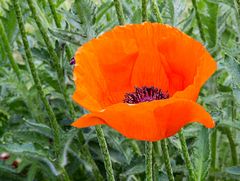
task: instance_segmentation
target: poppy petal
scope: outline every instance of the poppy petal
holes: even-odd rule
[[[174,98],[178,98],[189,99],[195,101],[197,100],[198,95],[201,88],[204,84],[209,78],[215,72],[217,68],[217,64],[211,56],[206,50],[200,59],[200,65],[198,66],[196,75],[195,75],[193,84],[192,84],[188,86],[182,91],[177,91],[173,96]]]
[[[91,111],[95,111],[100,110],[104,107],[111,105],[117,102],[122,102],[124,96],[123,95],[131,89],[130,80],[132,69],[138,55],[137,47],[134,40],[127,40],[123,39],[122,42],[118,37],[118,40],[112,39],[106,35],[93,40],[79,48],[75,55],[76,63],[74,69],[74,79],[76,87],[76,90],[72,98],[79,104]]]
[[[170,26],[157,23],[147,23],[122,26],[117,26],[112,30],[90,41],[79,48],[75,55],[76,65],[75,63],[74,74],[76,89],[73,98],[76,102],[90,111],[94,112],[115,104],[122,103],[125,93],[134,91],[134,87],[153,86],[169,92],[170,96],[189,99],[196,100],[200,89],[203,84],[216,69],[216,64],[202,44],[175,28]]]
[[[198,104],[192,101],[183,99],[169,99],[167,100],[161,100],[136,104],[127,104],[121,103],[110,106],[98,112],[91,113],[86,115],[75,121],[72,125],[79,128],[82,128],[99,124],[105,124],[113,128],[125,136],[131,138],[141,140],[155,141],[160,140],[173,135],[178,132],[181,128],[187,124],[195,121],[200,123],[204,125],[209,128],[214,127],[214,122],[209,114]]]

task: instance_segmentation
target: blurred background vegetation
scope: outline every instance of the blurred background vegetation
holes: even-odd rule
[[[84,114],[84,110],[70,100],[74,89],[72,78],[72,71],[73,65],[69,64],[77,48],[86,42],[117,25],[118,20],[113,0],[40,0],[36,1],[28,0],[18,0],[22,15],[33,63],[39,76],[45,98],[49,103],[60,126],[59,131],[60,144],[58,150],[59,154],[56,159],[54,148],[54,136],[49,115],[51,111],[47,110],[31,72],[31,68],[28,63],[29,56],[25,54],[25,50],[21,36],[16,14],[15,0],[0,0],[0,49],[0,181],[16,181],[20,180],[37,181],[64,180],[67,176],[71,180],[103,180],[106,176],[101,152],[99,147],[94,128],[89,128],[79,131],[69,126],[74,119]],[[199,102],[209,111],[218,125],[213,129],[208,130],[197,124],[188,125],[184,130],[191,159],[197,172],[198,180],[223,181],[239,180],[240,172],[240,153],[239,149],[240,139],[240,50],[239,46],[240,38],[240,0],[148,0],[147,11],[149,21],[154,22],[158,21],[154,13],[153,3],[156,2],[163,22],[176,27],[192,37],[202,42],[218,63],[218,70],[201,91]],[[116,180],[140,181],[145,179],[144,142],[127,139],[108,127],[103,126],[105,137],[107,141]],[[168,139],[168,146],[174,174],[176,180],[188,180],[188,172],[185,166],[178,137],[174,135]],[[125,23],[142,23],[141,0],[122,0]],[[168,180],[159,143],[155,143],[153,153],[154,180]],[[29,3],[33,2],[37,17],[33,16]]]

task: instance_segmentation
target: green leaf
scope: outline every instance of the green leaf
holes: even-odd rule
[[[79,46],[81,46],[82,43],[86,41],[87,40],[83,41],[84,39],[82,38],[86,38],[86,35],[81,35],[81,34],[68,31],[64,30],[56,29],[49,29],[49,32],[54,36],[57,38],[59,38],[63,41],[65,41],[73,44]]]
[[[125,172],[120,175],[124,177],[131,175],[139,174],[144,172],[145,170],[145,165],[144,164],[142,165],[137,165],[132,168],[129,169]]]
[[[231,121],[224,121],[226,120],[222,121],[219,123],[219,127],[221,125],[226,126],[232,128],[234,128],[240,131],[240,125],[235,122]]]
[[[95,18],[96,5],[92,2],[94,1],[86,0],[75,0],[73,7],[78,16],[80,21],[82,22],[80,23],[86,24],[90,26],[92,24],[94,24]]]
[[[231,167],[227,167],[225,170],[225,172],[229,173],[230,174],[240,176],[240,166],[235,166]]]
[[[197,180],[200,181],[206,180],[208,173],[209,168],[211,163],[210,158],[210,151],[209,134],[208,129],[207,129],[203,127],[202,128],[197,138],[197,140],[195,144],[194,145],[193,161],[194,168],[196,175]]]
[[[10,6],[9,4],[8,9],[4,9],[4,15],[2,18],[0,15],[0,22],[2,19],[3,24],[7,34],[8,38],[8,39],[11,43],[9,44],[12,44],[15,40],[18,32],[17,23],[16,14],[15,16],[14,8],[11,4]]]
[[[164,15],[167,20],[166,23],[170,24],[174,26],[177,26],[181,20],[182,16],[181,16],[184,11],[186,7],[186,1],[184,0],[166,0],[164,4],[165,6],[163,10],[164,10]]]
[[[203,26],[203,31],[207,45],[208,48],[213,48],[216,46],[218,37],[218,23],[218,14],[219,6],[218,4],[213,2],[214,1],[206,0],[201,0],[197,2],[198,11],[200,14],[200,19]]]

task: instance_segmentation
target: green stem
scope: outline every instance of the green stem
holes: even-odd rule
[[[56,11],[55,6],[52,0],[48,0],[48,3],[50,7],[52,15],[53,15],[54,20],[57,27],[57,28],[61,28],[61,24]]]
[[[86,145],[82,145],[79,155],[82,159],[87,161],[92,168],[92,170],[96,180],[98,181],[102,181],[104,180],[100,172],[98,167],[93,159],[92,160],[91,154],[89,150],[88,145],[84,144]]]
[[[133,152],[139,156],[143,155],[142,154],[138,145],[136,141],[137,140],[131,140],[129,143],[133,150]]]
[[[84,144],[84,137],[81,129],[80,131],[79,129],[78,134],[79,140],[82,146],[81,152],[82,152],[84,159],[85,159],[91,164],[93,169],[93,173],[96,178],[97,181],[99,181],[103,180],[103,178],[95,162],[92,157],[88,147],[85,145]],[[61,28],[61,23],[59,17],[58,19],[58,14],[57,14],[55,6],[52,0],[48,0],[48,3],[50,7],[52,15],[53,15],[54,21],[57,27],[57,28]],[[72,55],[70,47],[67,44],[65,47],[67,57],[70,61]],[[74,114],[73,116],[75,116]]]
[[[9,43],[6,34],[4,27],[2,24],[1,20],[0,23],[0,36],[2,37],[4,45],[6,46],[5,48],[8,55],[8,57],[10,61],[10,63],[18,79],[21,84],[23,90],[21,91],[20,92],[21,96],[22,96],[24,101],[25,101],[27,106],[29,110],[33,110],[31,112],[32,117],[36,119],[38,122],[42,122],[41,116],[38,114],[39,115],[33,114],[37,112],[37,108],[38,107],[34,106],[33,102],[29,99],[28,98],[26,93],[28,90],[21,76],[19,68],[15,61],[15,59],[13,57],[12,51]],[[24,56],[23,55],[24,60],[26,60]],[[19,46],[19,43],[18,44]]]
[[[196,178],[193,168],[190,158],[188,151],[187,145],[185,139],[185,137],[183,133],[183,130],[181,129],[178,134],[179,136],[180,141],[182,149],[183,156],[186,164],[186,166],[189,172],[190,178],[192,180],[196,180]]]
[[[147,6],[148,0],[142,0],[142,22],[144,22],[148,20],[147,11]]]
[[[85,142],[83,133],[81,129],[79,129],[78,132],[78,141],[79,141],[81,145],[81,149],[80,150],[79,155],[82,159],[87,161],[92,167],[93,173],[97,181],[102,181],[103,179],[103,178],[100,172],[98,167],[95,162],[94,159],[93,159],[88,146]]]
[[[232,163],[233,165],[237,165],[238,161],[238,159],[236,145],[235,143],[230,129],[226,127],[219,126],[218,129],[227,136],[229,142],[231,153],[232,159]]]
[[[24,47],[27,59],[28,64],[31,71],[31,74],[33,78],[35,85],[38,91],[40,97],[47,111],[50,121],[51,130],[52,130],[54,138],[54,149],[56,157],[59,158],[61,153],[60,138],[60,128],[58,124],[57,120],[53,111],[44,93],[37,71],[33,62],[32,54],[31,53],[29,44],[27,39],[26,32],[24,26],[22,15],[19,4],[19,2],[18,0],[14,0],[14,7],[17,18],[18,23],[20,32],[21,34]],[[70,181],[69,177],[65,169],[66,168],[62,168],[63,173],[62,176],[64,180],[65,181]]]
[[[153,181],[153,174],[152,169],[153,171],[152,164],[153,164],[152,161],[153,147],[153,143],[151,142],[147,142],[145,143],[146,147],[145,145],[146,150],[145,161],[146,159],[145,163],[146,161],[146,181]]]
[[[214,174],[216,170],[216,162],[217,158],[216,160],[217,154],[217,129],[214,129],[211,135],[211,169]],[[215,174],[212,175],[208,178],[212,181],[215,181],[216,179]]]
[[[19,68],[14,59],[12,53],[9,41],[4,27],[1,20],[0,21],[0,37],[3,37],[0,39],[2,39],[4,47],[2,48],[5,48],[6,51],[11,65],[19,81],[21,80],[21,76]]]
[[[202,24],[200,16],[197,5],[196,0],[192,0],[192,3],[196,14],[197,24],[199,29],[201,40],[202,38],[203,42],[205,42],[205,38]]]
[[[217,149],[217,129],[215,129],[211,136],[211,166],[214,172],[216,168],[216,157],[217,151],[216,153]]]
[[[48,3],[51,10],[52,16],[53,14],[54,21],[57,27],[57,28],[61,28],[61,24],[60,20],[56,11],[55,4],[54,6],[53,0],[48,0]],[[67,45],[65,47],[67,58],[69,60],[70,60],[72,55],[70,47]]]
[[[158,6],[156,0],[152,0],[151,7],[154,14],[156,18],[158,23],[163,23],[163,22]]]
[[[161,169],[161,163],[160,154],[161,156],[160,151],[160,149],[159,142],[154,142],[153,145],[153,180],[160,180],[158,179],[159,177],[159,172]]]
[[[123,25],[124,23],[124,15],[122,6],[120,0],[114,0],[114,4],[116,9],[118,20],[120,25]]]
[[[70,179],[68,174],[66,170],[64,170],[66,169],[62,167],[62,169],[61,167],[62,172],[61,176],[64,181],[71,181],[71,179]]]
[[[165,139],[161,141],[161,146],[163,154],[165,165],[169,180],[169,181],[173,181],[175,180],[173,174],[173,172],[171,166],[169,155],[167,145],[166,139]]]
[[[108,150],[106,141],[104,135],[103,131],[100,125],[96,126],[95,127],[97,136],[100,148],[104,158],[104,163],[106,171],[107,176],[107,180],[110,181],[115,181],[112,165],[110,155]]]
[[[50,125],[52,129],[54,137],[54,142],[56,156],[60,154],[60,134],[59,132],[60,128],[57,122],[56,118],[52,109],[46,97],[42,88],[40,80],[34,64],[29,45],[27,38],[26,33],[24,26],[22,15],[19,4],[18,0],[14,0],[14,7],[18,22],[19,28],[21,34],[24,47],[27,59],[31,73],[32,76],[37,89],[41,99],[47,111],[48,115],[50,119]]]
[[[42,24],[40,19],[38,15],[37,16],[36,4],[31,0],[27,0],[29,7],[32,13],[32,15],[36,23],[45,43],[49,53],[53,61],[54,68],[56,69],[58,76],[58,77],[60,88],[64,97],[64,99],[69,109],[71,115],[74,117],[75,113],[74,108],[69,96],[68,95],[64,80],[64,73],[59,63],[57,54],[56,53],[48,35],[46,30]]]

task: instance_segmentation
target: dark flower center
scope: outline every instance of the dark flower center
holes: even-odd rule
[[[149,102],[155,100],[165,99],[169,98],[169,96],[168,92],[164,92],[160,89],[156,88],[152,86],[153,87],[147,87],[146,86],[139,88],[140,87],[135,87],[135,92],[127,93],[124,95],[124,99],[123,101],[124,103],[135,104],[143,102]]]

